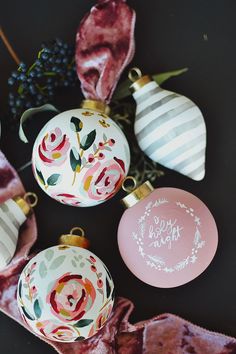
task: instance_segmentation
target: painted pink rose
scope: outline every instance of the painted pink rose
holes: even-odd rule
[[[80,333],[73,327],[69,325],[62,325],[59,323],[47,320],[45,321],[38,322],[37,321],[36,326],[40,333],[45,337],[50,340],[55,340],[69,342],[75,341],[80,335]]]
[[[52,194],[51,197],[64,204],[74,206],[79,206],[80,202],[81,203],[76,196],[68,193],[60,193],[56,194]]]
[[[67,273],[60,277],[56,282],[53,288],[49,294],[48,293],[47,301],[51,306],[51,311],[62,321],[66,322],[73,321],[77,321],[83,317],[85,313],[91,309],[94,303],[96,296],[96,292],[92,283],[86,278],[83,280],[81,275]]]
[[[62,165],[65,161],[67,157],[67,153],[70,146],[69,140],[66,134],[62,134],[62,132],[60,128],[55,128],[55,129],[45,135],[41,143],[38,148],[38,153],[40,158],[46,166],[58,166]]]
[[[119,189],[125,176],[125,166],[123,160],[113,157],[115,159],[104,162],[104,163],[99,161],[91,168],[88,170],[84,176],[82,183],[83,190],[81,192],[82,194],[86,193],[90,198],[94,200],[101,201],[111,198]]]

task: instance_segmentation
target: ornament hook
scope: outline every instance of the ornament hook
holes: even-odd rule
[[[25,194],[23,198],[28,205],[32,208],[36,206],[38,202],[38,198],[36,194],[32,192],[29,192],[25,193]]]
[[[137,180],[132,176],[127,176],[124,180],[122,184],[122,188],[125,192],[130,193],[136,189],[137,185]],[[132,184],[129,186],[125,186],[125,183],[128,181],[132,181]]]
[[[138,67],[134,67],[130,69],[128,75],[129,80],[133,82],[134,82],[141,78],[142,77],[142,73],[140,69]]]
[[[75,227],[70,230],[70,235],[81,236],[79,237],[84,237],[85,235],[84,229],[80,227]],[[82,234],[79,235],[77,232],[77,234],[74,232],[78,231]]]
[[[88,249],[90,245],[90,241],[85,237],[85,233],[82,227],[73,227],[70,231],[70,233],[68,234],[61,235],[59,238],[59,244],[61,245],[70,246],[74,246]]]

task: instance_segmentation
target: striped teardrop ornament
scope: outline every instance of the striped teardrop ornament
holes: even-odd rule
[[[24,197],[18,196],[12,199],[9,199],[0,205],[0,271],[2,270],[9,264],[15,253],[18,241],[18,235],[20,226],[26,221],[27,217],[31,213],[31,208],[37,204],[37,196],[32,193],[26,193]]]
[[[143,76],[138,68],[134,68],[130,70],[129,77],[133,83],[130,88],[137,104],[134,128],[135,133],[139,146],[148,157],[168,168],[172,169],[197,181],[203,180],[205,173],[206,128],[203,116],[199,108],[187,97],[163,89],[147,75]]]

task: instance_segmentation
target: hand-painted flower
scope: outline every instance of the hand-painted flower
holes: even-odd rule
[[[99,329],[101,329],[109,318],[113,308],[112,304],[108,304],[100,313],[96,320],[96,321],[92,327],[91,328],[89,333],[89,337],[94,335]]]
[[[81,275],[66,273],[61,278],[57,280],[53,288],[49,294],[48,293],[47,301],[51,306],[51,311],[61,320],[65,322],[77,321],[83,317],[86,312],[90,310],[94,303],[96,296],[96,292],[94,288],[92,283],[86,278],[83,280]]]
[[[76,196],[71,194],[65,193],[59,193],[58,194],[54,194],[50,195],[56,200],[64,204],[73,206],[77,206],[81,203]]]
[[[90,169],[85,173],[82,183],[82,187],[80,191],[83,196],[86,192],[89,197],[94,200],[102,201],[110,198],[118,191],[125,176],[125,167],[124,162],[120,159],[114,157],[114,160],[105,161],[103,164],[99,161]]]
[[[45,321],[38,322],[37,321],[36,326],[40,333],[45,337],[50,340],[69,342],[75,341],[80,335],[77,329],[69,325],[62,325],[59,323],[47,320]]]
[[[70,146],[69,140],[66,135],[67,134],[62,135],[62,132],[60,128],[56,128],[49,133],[45,135],[41,143],[38,148],[38,153],[40,158],[46,166],[58,166],[62,165],[65,161],[67,157],[67,152]]]

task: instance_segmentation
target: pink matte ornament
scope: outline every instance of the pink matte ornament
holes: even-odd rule
[[[123,204],[129,207],[124,213],[121,219],[118,230],[118,244],[121,255],[126,265],[134,275],[144,282],[153,286],[164,288],[176,287],[185,284],[197,277],[209,266],[216,252],[218,241],[218,234],[215,221],[209,210],[203,202],[191,193],[180,189],[172,188],[159,188],[155,190],[149,182],[145,182],[122,200]]]

